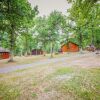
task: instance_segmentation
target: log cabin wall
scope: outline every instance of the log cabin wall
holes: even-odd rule
[[[8,59],[10,54],[8,53],[10,52],[0,52],[0,59]]]
[[[61,51],[64,52],[78,52],[79,50],[79,46],[76,44],[71,42],[67,44],[65,44],[61,47]]]

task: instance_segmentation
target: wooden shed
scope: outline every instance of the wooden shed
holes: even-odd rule
[[[78,44],[71,42],[69,42],[61,46],[61,51],[64,52],[78,52],[79,51],[79,47]]]
[[[32,55],[42,55],[43,53],[44,52],[40,49],[35,49],[33,50],[32,51]]]
[[[0,47],[0,59],[8,59],[10,55],[10,52],[9,51],[4,49],[5,48]]]

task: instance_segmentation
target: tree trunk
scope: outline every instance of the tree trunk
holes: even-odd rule
[[[92,39],[91,44],[94,45],[94,37],[93,28],[93,24],[92,27]]]
[[[68,55],[70,51],[69,39],[69,32],[67,35],[67,41],[68,51]]]
[[[80,52],[81,54],[83,50],[82,43],[83,37],[82,39],[82,34],[80,30],[80,27],[79,29],[79,38],[80,48]]]
[[[43,49],[43,56],[46,56],[45,46],[45,42],[43,42],[42,51]]]
[[[14,62],[13,55],[13,50],[10,49],[10,57],[8,62]]]
[[[25,56],[28,56],[28,41],[27,34],[25,34]]]
[[[2,47],[2,31],[0,31],[0,47]]]
[[[38,52],[36,48],[36,55],[38,55]]]
[[[14,38],[14,27],[15,26],[11,25],[10,38],[10,57],[8,62],[13,62],[14,61],[13,58],[14,44],[14,41],[15,43]]]
[[[51,56],[49,57],[53,58],[53,43],[51,41]]]

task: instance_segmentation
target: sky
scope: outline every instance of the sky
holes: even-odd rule
[[[38,5],[39,13],[40,16],[46,15],[46,16],[50,14],[52,11],[56,10],[62,12],[63,14],[67,14],[67,9],[71,7],[70,6],[67,2],[67,0],[28,0],[31,4],[32,8],[33,7],[36,5]]]

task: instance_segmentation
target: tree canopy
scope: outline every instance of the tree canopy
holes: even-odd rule
[[[60,50],[62,43],[69,42],[69,41],[74,39],[79,44],[80,48],[80,50],[85,49],[88,45],[92,44],[98,48],[100,48],[100,22],[100,5],[99,0],[67,0],[70,4],[71,2],[71,6],[67,11],[68,15],[65,15],[60,12],[55,10],[51,12],[48,16],[39,16],[38,13],[39,13],[38,6],[36,6],[33,8],[32,9],[30,2],[29,4],[28,0],[0,0],[0,46],[1,46],[10,50],[10,61],[13,61],[13,55],[26,55],[31,54],[32,49],[41,49],[46,52],[49,53],[51,53],[51,57],[53,56],[53,52],[57,52]]]

